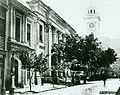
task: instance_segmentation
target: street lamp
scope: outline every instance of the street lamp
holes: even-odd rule
[[[14,51],[12,54],[11,60],[11,64],[10,77],[10,95],[14,95],[14,87],[15,89],[14,82],[14,76],[15,78],[14,73],[14,61],[15,63],[14,55]]]

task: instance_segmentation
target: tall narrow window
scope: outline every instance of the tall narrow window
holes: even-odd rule
[[[16,21],[15,32],[15,40],[19,42],[20,42],[20,18],[16,17]]]
[[[6,25],[5,20],[1,19],[0,20],[0,49],[3,49],[4,48],[4,44],[5,34],[5,25],[6,27],[5,23]]]
[[[39,25],[39,41],[42,42],[43,42],[43,26],[41,25]]]
[[[94,9],[94,13],[95,15],[95,11]]]
[[[92,10],[90,10],[91,15],[92,14]]]
[[[5,35],[5,20],[1,19],[0,20],[0,36],[4,37]]]
[[[30,44],[30,40],[31,38],[30,37],[31,25],[27,23],[27,42],[29,46]]]

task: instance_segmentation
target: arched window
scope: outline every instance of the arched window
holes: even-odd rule
[[[94,13],[95,15],[95,11],[94,9]]]
[[[92,14],[92,10],[90,10],[91,15]]]

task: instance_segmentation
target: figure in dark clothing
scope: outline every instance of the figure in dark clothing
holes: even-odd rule
[[[74,86],[74,72],[71,77],[72,77],[72,83]]]
[[[105,74],[103,74],[102,77],[103,77],[104,87],[106,86],[107,75]]]

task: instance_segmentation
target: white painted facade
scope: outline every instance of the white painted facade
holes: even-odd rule
[[[95,37],[100,37],[100,32],[99,34],[100,30],[100,18],[97,12],[97,9],[94,7],[90,7],[89,9],[88,7],[87,14],[85,19],[87,30],[87,34],[93,33]]]

